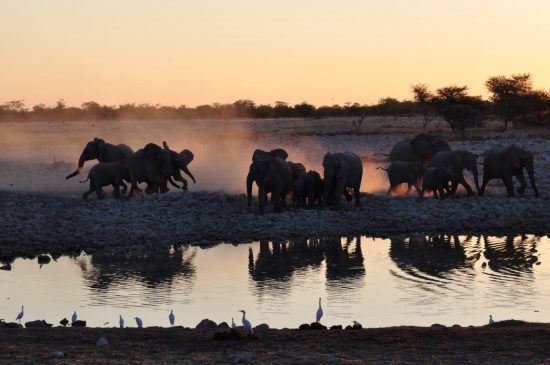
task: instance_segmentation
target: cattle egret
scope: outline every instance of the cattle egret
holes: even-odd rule
[[[250,321],[247,320],[245,316],[246,316],[246,314],[245,310],[243,310],[239,311],[243,313],[242,320],[243,327],[252,334],[253,334],[253,329],[251,324]]]
[[[234,323],[234,318],[232,318],[232,322],[231,327],[232,329],[236,329],[237,327],[235,321]]]
[[[20,323],[24,315],[24,307],[22,304],[21,309],[21,310],[18,314],[16,318],[16,321],[17,319]]]
[[[358,327],[362,327],[361,323],[358,323],[360,322],[354,320],[353,322],[352,320],[353,326]]]
[[[173,311],[172,309],[169,315],[169,321],[172,327],[173,325],[174,327],[175,319],[175,314],[174,316]]]
[[[76,322],[77,318],[77,314],[76,311],[74,311],[71,318],[71,323],[72,323]]]
[[[119,328],[123,329],[125,327],[125,323],[124,320],[120,314],[119,317]]]
[[[320,321],[323,316],[323,310],[321,304],[321,298],[319,298],[319,305],[318,309],[316,313],[316,322],[320,322]]]
[[[141,319],[139,317],[135,317],[136,325],[137,323],[138,328],[142,328],[143,327],[143,323]]]
[[[493,324],[494,322],[492,315],[490,315],[489,318],[489,324]]]

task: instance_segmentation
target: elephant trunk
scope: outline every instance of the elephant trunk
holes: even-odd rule
[[[81,156],[79,159],[78,163],[78,167],[75,171],[65,177],[67,178],[65,179],[69,179],[79,174],[80,172],[83,168],[84,163],[86,160]]]
[[[252,195],[252,187],[254,179],[250,171],[247,176],[246,184],[247,196],[247,203],[249,207],[251,205]]]
[[[529,177],[530,183],[535,194],[535,197],[539,197],[539,193],[537,188],[534,173],[534,167],[532,162],[525,166]]]

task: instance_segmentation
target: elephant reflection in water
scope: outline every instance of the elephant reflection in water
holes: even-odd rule
[[[254,281],[261,281],[273,279],[280,281],[288,281],[294,271],[304,268],[311,267],[318,267],[322,263],[323,255],[318,239],[299,239],[286,242],[274,242],[260,241],[259,250],[255,262],[251,249],[249,252],[249,273]]]
[[[354,241],[354,237],[347,237],[344,245],[342,243],[342,239],[339,237],[322,239],[322,245],[326,259],[326,274],[327,280],[352,279],[358,278],[365,275],[364,260],[361,247],[361,238],[359,235]],[[352,245],[355,242],[353,251],[351,253]]]
[[[519,236],[509,235],[505,237],[491,237],[483,236],[484,246],[485,246],[484,255],[488,262],[489,268],[494,271],[507,271],[512,273],[531,272],[532,268],[538,261],[536,245],[541,239],[536,236]]]
[[[84,279],[89,283],[90,288],[98,290],[104,290],[119,283],[125,283],[130,280],[134,280],[142,283],[149,287],[155,287],[160,284],[166,284],[170,285],[176,279],[181,279],[191,285],[195,275],[196,270],[193,262],[196,253],[194,248],[192,252],[189,247],[184,247],[171,251],[156,252],[151,254],[137,254],[119,255],[97,254],[92,255],[88,264],[79,263],[82,270]]]
[[[445,277],[449,273],[456,270],[472,269],[475,263],[479,258],[479,254],[467,255],[462,244],[458,236],[438,235],[433,236],[407,237],[397,237],[391,238],[390,257],[401,270],[410,275],[416,276],[416,270],[432,276],[441,277]]]

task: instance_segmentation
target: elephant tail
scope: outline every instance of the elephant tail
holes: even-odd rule
[[[378,169],[386,171],[389,170],[387,168],[379,167],[375,168]]]

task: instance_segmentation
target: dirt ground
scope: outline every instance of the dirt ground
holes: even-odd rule
[[[288,330],[269,330],[258,334],[258,339],[236,340],[213,340],[214,333],[221,330],[192,330],[180,328],[112,329],[74,328],[30,329],[0,329],[0,363],[5,364],[215,364],[235,363],[238,359],[257,364],[403,364],[541,364],[550,362],[550,325],[499,322],[489,326],[465,328],[436,328],[400,327],[354,330],[310,331]],[[66,358],[52,359],[53,351],[61,351],[66,354]],[[97,339],[104,336],[109,345],[96,346]]]
[[[550,134],[545,130],[496,131],[499,126],[492,121],[484,128],[472,130],[466,138],[452,134],[441,121],[433,121],[429,130],[445,134],[453,149],[466,149],[479,154],[495,145],[517,144],[534,152],[536,176],[541,198],[535,199],[529,186],[524,197],[506,198],[501,181],[491,183],[484,198],[467,197],[462,189],[457,197],[443,201],[428,199],[422,202],[415,196],[386,197],[388,182],[384,172],[375,168],[388,164],[378,153],[388,153],[395,142],[421,132],[418,118],[373,117],[365,119],[362,129],[355,129],[350,118],[264,120],[123,121],[115,122],[5,123],[0,138],[0,258],[45,253],[57,254],[84,251],[156,248],[163,249],[172,244],[252,241],[262,239],[281,239],[306,236],[363,234],[379,236],[414,232],[463,234],[474,233],[498,234],[525,233],[544,235],[550,233]],[[264,216],[258,216],[256,206],[247,207],[244,195],[246,175],[253,150],[258,148],[268,149],[280,146],[288,150],[290,160],[304,163],[308,169],[322,170],[322,157],[328,151],[354,151],[363,158],[364,168],[362,209],[346,205],[340,212],[313,210],[293,210],[278,214],[269,212]],[[112,143],[127,143],[136,150],[150,141],[160,144],[165,139],[174,150],[189,148],[195,153],[195,159],[189,167],[197,178],[197,185],[190,184],[190,191],[117,200],[111,197],[99,201],[92,195],[86,202],[79,197],[88,187],[77,182],[86,175],[67,180],[63,177],[74,169],[82,146],[97,135]],[[93,161],[84,166],[93,167]]]

